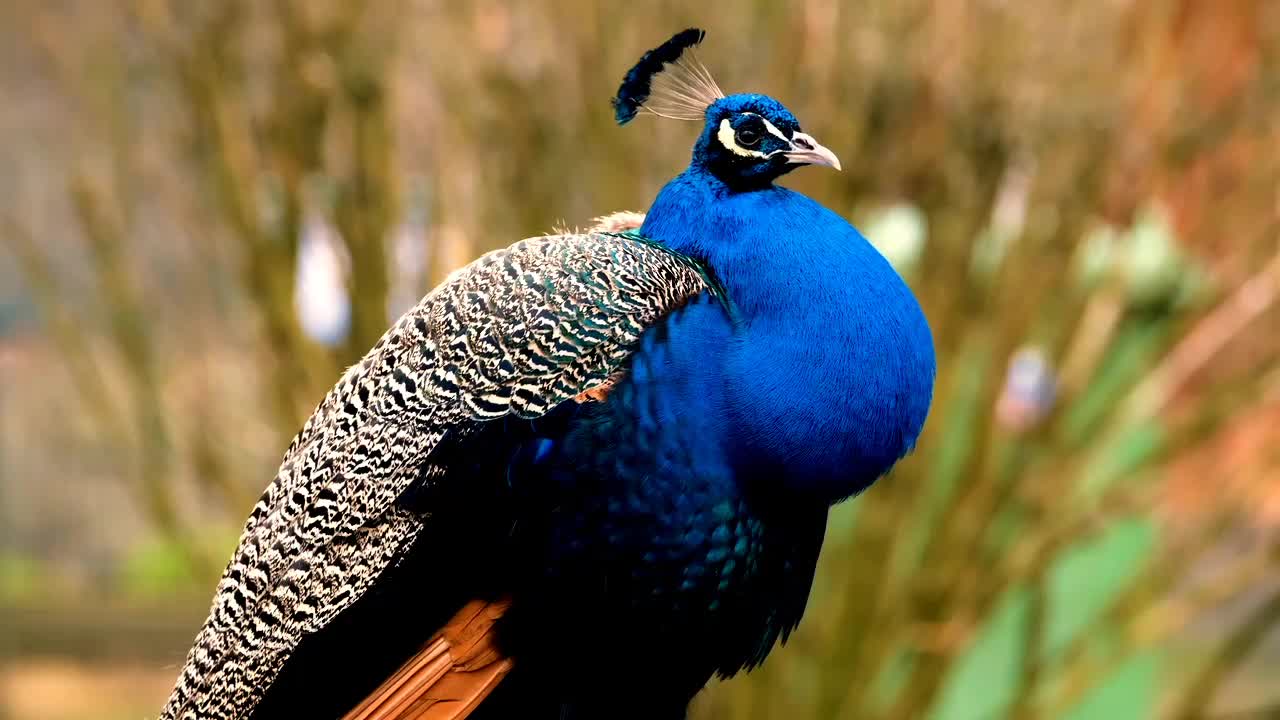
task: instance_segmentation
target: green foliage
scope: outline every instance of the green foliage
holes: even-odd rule
[[[1048,662],[1074,639],[1096,627],[1104,610],[1133,578],[1137,576],[1156,548],[1154,529],[1149,521],[1122,520],[1110,527],[1099,536],[1064,550],[1057,559],[1047,579],[1047,600],[1048,610],[1045,625],[1042,661]]]
[[[37,561],[27,556],[9,552],[0,552],[0,603],[11,603],[24,601],[37,596],[42,592],[45,582],[43,569]]]
[[[208,592],[216,583],[221,569],[193,566],[190,560],[191,548],[162,537],[156,537],[133,546],[123,560],[117,579],[120,591],[130,598],[145,600],[198,597]],[[220,526],[194,533],[201,541],[200,554],[211,557],[228,557],[238,541],[239,529]]]
[[[120,581],[126,594],[140,597],[151,598],[175,593],[194,585],[194,579],[184,549],[162,541],[157,541],[134,548],[126,558],[120,573]]]

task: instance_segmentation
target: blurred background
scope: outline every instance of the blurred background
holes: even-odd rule
[[[889,0],[708,3],[274,0],[7,0],[0,4],[0,711],[5,720],[111,720],[154,716],[167,693],[243,520],[293,434],[340,372],[445,273],[488,249],[619,209],[643,210],[662,183],[685,165],[696,126],[646,117],[620,130],[607,102],[637,55],[690,24],[710,31],[700,55],[725,89],[775,94],[844,162],[845,172],[799,171],[785,181],[851,218],[915,286],[935,330],[940,369],[935,404],[917,453],[865,495],[835,511],[805,625],[753,675],[713,686],[696,704],[697,719],[1259,718],[1280,716],[1280,3],[1263,0]]]

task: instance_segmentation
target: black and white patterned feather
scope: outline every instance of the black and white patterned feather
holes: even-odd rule
[[[711,286],[699,266],[658,246],[616,234],[592,233],[532,238],[487,255],[456,272],[403,316],[359,363],[350,368],[313,413],[287,451],[277,475],[253,509],[236,550],[216,590],[209,616],[197,637],[160,720],[230,720],[248,718],[303,637],[318,631],[364,594],[410,545],[430,517],[411,513],[396,502],[439,450],[468,426],[506,416],[533,418],[603,383],[618,370],[647,327]]]

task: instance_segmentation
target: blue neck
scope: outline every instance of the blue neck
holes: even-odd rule
[[[739,342],[723,353],[728,392],[724,409],[742,442],[734,451],[747,469],[784,478],[789,487],[833,502],[864,489],[913,447],[931,402],[935,363],[930,329],[913,295],[886,260],[844,219],[801,194],[772,185],[752,190],[734,190],[695,164],[665,186],[649,210],[641,232],[679,252],[705,260],[721,280],[740,315]]]

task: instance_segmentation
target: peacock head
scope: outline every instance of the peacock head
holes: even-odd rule
[[[777,100],[762,94],[738,94],[725,96],[704,66],[696,60],[694,49],[706,35],[704,31],[691,27],[645,54],[626,75],[613,102],[617,122],[624,125],[642,111],[666,118],[704,122],[704,129],[693,149],[692,167],[709,172],[731,187],[747,187],[767,185],[780,176],[802,165],[816,164],[840,169],[840,163],[835,154],[802,131],[794,115]]]

